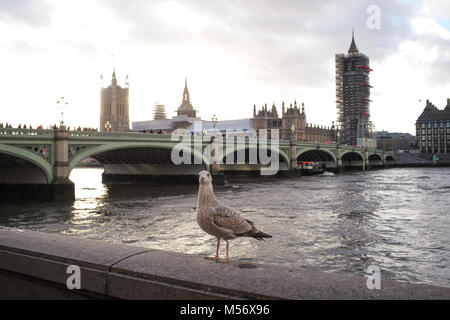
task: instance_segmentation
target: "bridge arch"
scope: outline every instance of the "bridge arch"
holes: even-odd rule
[[[391,163],[395,162],[395,158],[393,156],[389,155],[388,154],[385,158],[385,159],[387,163]]]
[[[374,153],[369,155],[369,164],[372,165],[381,165],[383,164],[383,160],[381,155]]]
[[[363,153],[362,153],[358,151],[353,150],[349,151],[345,151],[342,153],[342,157],[343,161],[345,157],[346,160],[351,160],[355,161],[356,160],[361,161],[365,158],[364,157]]]
[[[165,150],[164,155],[169,162],[170,158],[170,155],[174,146],[172,146],[160,143],[148,144],[142,144],[116,143],[114,144],[106,144],[89,146],[84,150],[74,156],[69,162],[69,172],[80,162],[84,159],[89,157],[98,158],[100,163],[102,163],[101,159],[105,160],[112,152],[117,151],[133,151],[140,150],[145,151],[152,150]],[[203,158],[202,154],[201,154],[196,150],[187,150],[189,155],[196,158],[201,160],[202,168],[208,168],[209,164],[208,160]]]
[[[344,167],[361,167],[363,166],[364,158],[363,154],[358,151],[348,151],[342,154],[342,163]]]
[[[258,158],[259,158],[259,151],[258,147],[248,146],[241,146],[232,150],[228,152],[225,150],[223,153],[223,163],[225,163],[226,159],[227,156],[232,153],[237,153],[240,151],[245,150],[246,152],[246,163],[248,156],[247,151],[253,150],[256,149],[256,153]],[[275,153],[289,166],[290,161],[289,160],[289,156],[282,149],[272,148],[261,148],[261,150],[267,150]],[[234,160],[237,161],[237,159],[235,156]]]
[[[369,157],[369,161],[382,161],[382,157],[378,154],[370,154]]]
[[[301,149],[297,151],[297,155],[296,156],[297,160],[301,160],[300,157],[304,158],[308,157],[309,158],[304,161],[321,161],[319,160],[311,160],[315,158],[318,159],[326,159],[323,161],[331,161],[336,162],[336,158],[335,154],[331,151],[327,149],[307,148],[309,149]]]
[[[335,154],[331,150],[318,148],[309,148],[307,149],[301,149],[297,151],[297,158],[296,156],[297,161],[311,161],[318,162],[328,168],[335,168],[337,164],[336,158]]]
[[[28,166],[30,170],[34,171],[34,175],[40,175],[42,172],[42,177],[46,179],[41,179],[38,183],[43,183],[50,184],[53,180],[53,168],[52,164],[37,154],[22,148],[10,145],[0,144],[0,164],[2,161],[2,157],[4,161],[16,161],[16,159],[22,160],[29,164]],[[15,181],[16,184],[18,182],[23,183],[28,183],[27,179],[22,181]],[[12,173],[11,168],[7,172]],[[35,183],[37,181],[30,181],[31,183]]]

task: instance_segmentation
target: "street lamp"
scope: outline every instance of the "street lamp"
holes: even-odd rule
[[[105,124],[105,128],[108,133],[111,129],[111,125],[109,121],[108,120]]]
[[[69,103],[63,99],[65,98],[63,97],[61,97],[61,99],[57,101],[57,107],[61,112],[61,117],[60,128],[65,128],[64,122],[63,119],[64,112],[67,108]]]
[[[292,124],[290,130],[291,128],[292,138],[294,138],[294,135],[296,128],[294,124]]]
[[[340,133],[338,130],[337,135],[337,143],[339,146],[340,138]]]
[[[215,132],[216,125],[218,121],[218,119],[216,115],[215,114],[212,116],[212,120],[211,120],[213,124],[214,130],[214,137],[216,134],[216,130]]]

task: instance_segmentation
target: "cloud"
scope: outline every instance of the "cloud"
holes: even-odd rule
[[[45,1],[39,0],[0,0],[0,20],[10,23],[18,23],[27,24],[33,26],[44,26],[50,24],[50,16],[51,8]]]
[[[393,83],[388,86],[376,82],[395,78],[403,90],[419,76],[424,87],[443,88],[449,83],[450,62],[448,37],[450,28],[448,0],[414,0],[410,1],[372,0],[313,1],[233,0],[151,0],[99,0],[57,1],[22,0],[14,1],[0,0],[0,25],[1,49],[18,65],[24,64],[20,59],[38,56],[47,62],[61,61],[61,67],[71,60],[81,67],[72,69],[73,82],[81,83],[88,77],[82,67],[89,65],[97,73],[109,74],[111,66],[110,54],[115,54],[118,71],[129,72],[132,80],[132,110],[142,109],[137,117],[144,117],[155,99],[168,103],[168,110],[178,107],[184,77],[188,76],[193,101],[206,118],[213,109],[222,118],[250,117],[253,104],[290,102],[305,99],[309,122],[328,124],[336,117],[334,57],[336,53],[346,53],[350,45],[352,27],[359,50],[370,57],[374,89],[371,110],[377,121],[388,123],[376,110],[383,110],[386,101],[397,99],[398,91]],[[381,29],[367,29],[366,22],[369,16],[365,10],[371,5],[379,6],[381,14]],[[401,74],[395,67],[401,62]],[[390,126],[379,125],[386,129]]]
[[[183,44],[212,46],[223,52],[227,52],[244,64],[253,66],[251,76],[262,81],[276,81],[289,85],[301,83],[308,86],[321,86],[330,75],[329,62],[334,60],[334,53],[346,52],[350,43],[352,27],[356,28],[356,39],[361,51],[367,53],[372,59],[382,59],[395,52],[400,41],[411,36],[412,32],[409,20],[414,14],[414,5],[418,2],[407,3],[387,1],[321,1],[312,2],[294,1],[238,1],[234,0],[212,1],[202,0],[186,2],[178,1],[136,1],[130,6],[127,2],[116,0],[102,2],[104,6],[113,12],[117,19],[124,21],[130,26],[128,44],[146,42],[155,45]],[[366,8],[374,3],[381,8],[382,26],[381,30],[368,30],[366,26],[367,15]]]

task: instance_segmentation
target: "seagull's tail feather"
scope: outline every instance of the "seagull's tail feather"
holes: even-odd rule
[[[240,236],[252,237],[258,240],[260,240],[264,241],[264,238],[271,238],[272,236],[261,231],[256,228],[254,223],[251,221],[247,219],[245,220],[250,224],[252,228],[250,231],[243,234]]]
[[[252,237],[258,240],[260,240],[264,241],[264,238],[272,238],[272,236],[263,232],[258,230],[259,231],[254,232],[250,232],[245,235],[251,237]]]

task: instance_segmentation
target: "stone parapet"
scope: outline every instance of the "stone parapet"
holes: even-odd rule
[[[349,275],[244,262],[235,260],[227,264],[221,264],[206,260],[199,256],[110,243],[105,241],[81,239],[73,237],[0,227],[0,299],[90,299],[94,298],[109,299],[282,299],[450,299],[450,288],[446,288],[419,284],[411,284],[390,280],[381,280],[381,290],[369,290],[364,275]],[[66,284],[69,276],[67,269],[71,264],[80,267],[81,289],[68,289]]]

